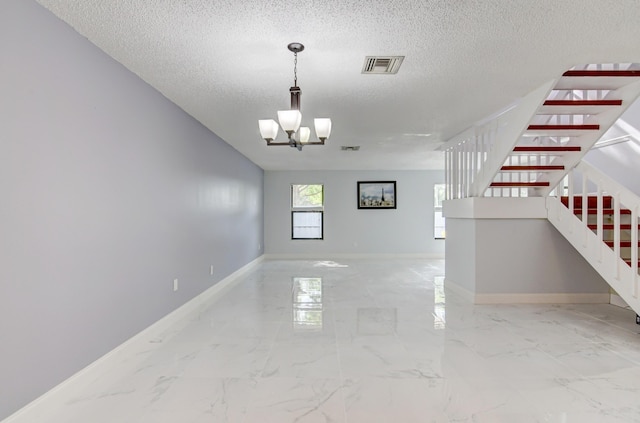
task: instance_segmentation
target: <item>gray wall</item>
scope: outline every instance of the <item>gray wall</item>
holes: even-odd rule
[[[453,282],[471,292],[476,292],[476,219],[460,219],[446,218],[446,240],[447,250],[445,264],[445,270],[446,280]]]
[[[0,420],[261,254],[263,227],[262,170],[32,0],[2,0],[0,8]],[[180,280],[180,289],[173,293],[173,278]],[[210,264],[215,266],[215,276],[209,276]]]
[[[609,293],[609,286],[547,219],[458,219],[448,218],[447,223],[447,251],[445,264],[447,279],[476,294],[574,294]]]
[[[478,293],[609,293],[608,285],[589,264],[553,226],[547,219],[477,219],[476,224],[476,287]]]
[[[434,240],[433,225],[433,185],[444,181],[444,171],[265,171],[265,253],[270,254],[302,254],[311,255],[334,254],[420,254],[438,256],[444,256],[444,240]],[[324,230],[324,240],[291,240],[290,184],[310,184],[314,183],[324,184],[325,195]],[[357,209],[357,181],[372,181],[396,180],[397,194],[397,209],[375,210]]]

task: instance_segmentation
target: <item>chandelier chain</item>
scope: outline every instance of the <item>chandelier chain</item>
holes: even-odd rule
[[[294,52],[294,86],[297,86],[297,52]]]

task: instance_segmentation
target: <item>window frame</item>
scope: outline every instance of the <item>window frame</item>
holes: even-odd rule
[[[295,183],[290,184],[290,197],[291,219],[291,240],[324,240],[324,184],[320,183],[311,183],[307,184]],[[314,213],[319,214],[320,220],[320,237],[295,237],[295,232],[296,226],[294,226],[295,215],[302,213]],[[321,205],[301,206],[294,206],[294,186],[317,186],[321,187]]]
[[[291,240],[324,240],[324,216],[322,210],[291,210]],[[315,213],[319,214],[320,218],[320,237],[295,237],[294,232],[295,232],[294,219],[294,214],[301,214],[304,213]]]

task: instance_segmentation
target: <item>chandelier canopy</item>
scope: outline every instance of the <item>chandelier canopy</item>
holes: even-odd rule
[[[304,50],[304,46],[300,43],[294,42],[287,46],[290,51],[294,53],[294,86],[290,88],[290,92],[291,106],[290,110],[281,110],[277,112],[279,125],[272,119],[258,120],[259,128],[262,138],[266,141],[268,146],[290,146],[302,150],[303,145],[324,145],[326,139],[328,139],[331,131],[331,119],[327,118],[314,118],[314,124],[316,135],[319,141],[309,141],[311,129],[307,127],[300,127],[302,120],[302,116],[300,109],[301,90],[297,83],[297,55]],[[288,137],[288,141],[284,142],[275,142],[280,126]]]

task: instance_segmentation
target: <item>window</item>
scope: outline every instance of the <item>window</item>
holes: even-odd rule
[[[323,239],[323,184],[305,185],[292,184],[291,189],[292,232],[292,239]]]
[[[445,184],[435,184],[434,187],[434,239],[445,239],[445,219],[443,215],[443,211],[442,207],[445,196]]]

